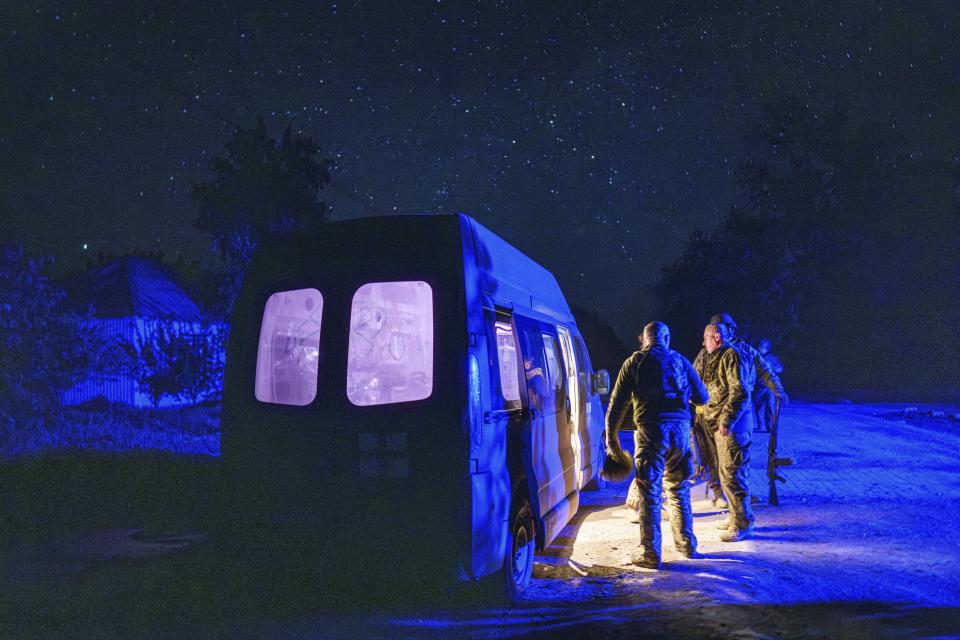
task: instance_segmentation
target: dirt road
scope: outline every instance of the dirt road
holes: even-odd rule
[[[622,505],[627,485],[584,495],[580,513],[538,561],[527,602],[516,608],[454,606],[320,611],[296,585],[250,584],[250,576],[231,573],[198,536],[143,540],[126,531],[98,532],[71,545],[46,549],[18,562],[17,592],[6,579],[0,609],[0,637],[64,636],[78,630],[142,637],[396,638],[615,637],[730,638],[960,638],[960,560],[956,537],[960,523],[960,478],[956,453],[960,448],[960,419],[924,408],[907,412],[902,405],[797,404],[785,410],[781,451],[798,459],[781,488],[781,507],[757,505],[756,537],[739,543],[720,543],[714,524],[724,516],[703,497],[703,487],[694,488],[695,528],[704,558],[688,560],[674,552],[668,523],[664,523],[664,571],[654,572],[628,564],[637,543],[637,526],[629,523]],[[758,434],[754,442],[752,487],[766,501],[766,435]]]

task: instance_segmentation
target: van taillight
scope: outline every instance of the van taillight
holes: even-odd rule
[[[476,355],[470,354],[468,357],[468,389],[469,397],[468,399],[470,418],[471,452],[476,449],[482,444],[482,425],[483,427],[481,400],[480,378],[479,365]]]

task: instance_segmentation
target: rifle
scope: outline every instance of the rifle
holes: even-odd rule
[[[775,408],[768,445],[768,454],[767,473],[769,481],[769,504],[776,506],[779,504],[776,481],[786,482],[786,478],[778,473],[779,468],[795,464],[795,460],[791,457],[777,458],[778,431],[779,425],[780,401],[778,397],[775,402]]]
[[[694,405],[688,403],[688,410],[690,417],[691,431],[690,442],[694,465],[694,472],[690,480],[692,484],[701,474],[703,468],[701,460],[701,453],[698,440],[695,433],[697,416],[696,415],[696,409]]]
[[[691,443],[695,459],[695,472],[693,478],[699,478],[709,485],[710,477],[709,466],[705,458],[711,450],[705,440],[711,436],[707,434],[704,426],[698,417],[694,414],[691,427]]]

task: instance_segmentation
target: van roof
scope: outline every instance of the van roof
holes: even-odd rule
[[[574,316],[553,274],[534,260],[468,215],[458,214],[411,214],[354,218],[326,223],[317,231],[323,236],[334,227],[338,228],[337,238],[369,235],[383,239],[410,239],[429,238],[428,242],[440,242],[441,252],[450,251],[462,253],[467,299],[472,300],[481,294],[507,306],[527,310],[560,323],[575,324]],[[289,257],[289,239],[279,239],[272,248],[275,253]],[[459,224],[460,233],[459,243],[448,235],[454,224]],[[446,244],[442,237],[450,237],[450,245]],[[424,233],[428,228],[434,231]]]
[[[473,241],[472,247],[464,237],[464,259],[474,261],[481,276],[480,287],[483,292],[492,297],[508,301],[516,305],[530,308],[563,323],[574,323],[574,317],[554,275],[531,258],[468,215],[459,213],[462,223],[470,229]]]

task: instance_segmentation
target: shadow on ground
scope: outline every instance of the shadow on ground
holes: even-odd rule
[[[404,583],[367,585],[349,590],[303,570],[295,557],[262,555],[255,560],[226,553],[201,536],[161,536],[155,544],[182,544],[164,555],[106,559],[80,566],[64,562],[72,555],[44,556],[44,549],[33,549],[28,566],[47,569],[20,582],[16,590],[4,585],[3,605],[0,609],[0,637],[125,637],[148,638],[198,637],[367,638],[513,638],[807,638],[912,638],[953,636],[960,632],[960,608],[917,607],[904,603],[862,601],[785,604],[719,604],[695,593],[669,602],[654,590],[614,588],[625,572],[619,567],[591,567],[585,579],[611,586],[611,597],[528,601],[514,607],[479,605],[476,593],[452,592],[428,585]],[[155,541],[133,532],[134,543],[147,544]]]

